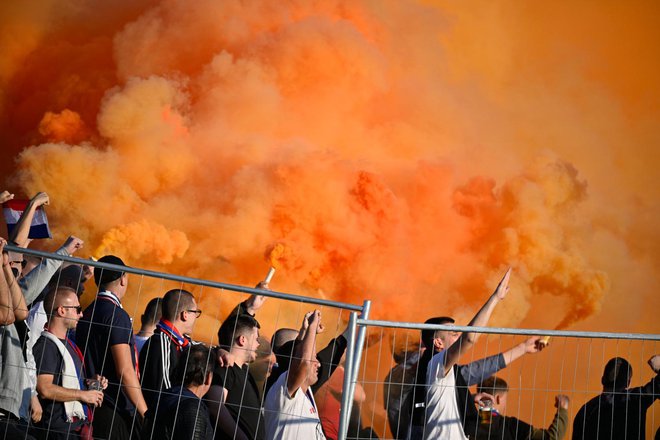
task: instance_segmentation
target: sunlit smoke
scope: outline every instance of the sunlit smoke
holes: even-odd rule
[[[373,298],[375,316],[411,320],[427,314],[453,314],[466,319],[494,288],[506,267],[513,266],[512,288],[503,312],[494,315],[494,323],[566,328],[601,312],[611,289],[630,274],[641,298],[653,298],[657,284],[657,248],[644,241],[657,242],[657,227],[637,214],[646,211],[657,192],[633,178],[651,169],[621,153],[620,146],[649,135],[642,120],[637,130],[617,110],[619,90],[595,93],[587,74],[546,69],[542,54],[523,47],[527,30],[511,29],[512,41],[498,32],[494,39],[511,43],[492,46],[485,59],[463,33],[487,19],[460,6],[436,6],[400,1],[255,2],[201,1],[193,8],[185,1],[167,0],[132,4],[105,11],[103,22],[88,8],[62,8],[59,20],[35,19],[24,50],[11,43],[12,58],[3,65],[2,113],[7,115],[8,137],[21,150],[12,181],[29,195],[43,189],[52,197],[48,213],[60,239],[70,232],[82,236],[95,256],[114,252],[133,265],[254,286],[271,263],[281,289],[357,303]],[[514,49],[528,55],[531,65],[515,70]],[[622,261],[630,257],[645,264],[634,275]],[[541,313],[537,302],[550,299],[554,314]],[[467,20],[466,28],[455,26],[455,20]],[[69,62],[51,63],[56,55]],[[556,87],[546,92],[544,80]]]

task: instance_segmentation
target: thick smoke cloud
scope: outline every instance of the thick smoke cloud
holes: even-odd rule
[[[657,172],[657,130],[649,130],[657,121],[657,85],[647,76],[649,57],[620,66],[627,52],[616,46],[610,59],[605,49],[613,37],[596,26],[611,24],[608,6],[589,21],[595,35],[586,41],[576,29],[592,11],[578,9],[579,17],[562,22],[567,31],[552,38],[523,24],[544,13],[549,25],[564,18],[561,5],[551,15],[540,5],[520,11],[513,4],[475,8],[453,4],[388,1],[195,2],[168,0],[135,2],[104,9],[84,2],[31,2],[38,7],[2,6],[14,21],[1,36],[0,107],[7,144],[3,169],[13,175],[8,181],[24,194],[46,189],[54,202],[48,210],[59,236],[72,232],[85,238],[91,254],[118,253],[133,265],[252,285],[267,272],[264,255],[278,243],[286,250],[276,277],[278,289],[354,302],[375,299],[375,316],[415,321],[430,311],[466,318],[493,288],[508,265],[514,268],[512,296],[494,318],[496,324],[563,328],[616,313],[640,317],[627,331],[651,330],[654,320],[644,303],[658,304]],[[632,11],[620,20],[642,20],[639,32],[628,39],[645,51],[652,50],[643,14]],[[618,74],[639,75],[638,89],[604,70],[616,64]],[[634,287],[635,298],[623,302],[622,292]]]

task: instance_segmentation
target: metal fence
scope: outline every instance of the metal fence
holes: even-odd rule
[[[406,439],[410,424],[408,418],[413,394],[429,388],[425,385],[414,387],[423,351],[420,336],[421,330],[464,332],[475,332],[481,336],[476,344],[461,357],[460,365],[468,365],[475,361],[504,352],[532,337],[550,336],[549,344],[541,352],[525,354],[495,374],[508,384],[506,415],[526,422],[538,428],[549,428],[557,411],[554,406],[556,395],[566,395],[570,400],[566,438],[571,438],[575,416],[583,404],[603,392],[601,381],[604,366],[610,358],[621,357],[629,360],[633,373],[631,387],[638,387],[650,383],[655,375],[646,363],[650,357],[660,353],[660,334],[646,334],[592,332],[437,325],[360,319],[356,314],[352,314],[350,324],[354,333],[367,328],[365,337],[368,342],[363,356],[352,350],[356,346],[349,341],[348,357],[354,354],[344,379],[344,388],[350,392],[343,394],[340,440],[357,438]],[[648,397],[651,406],[643,417],[640,410],[638,419],[627,421],[645,425],[646,437],[651,439],[660,425],[660,403],[651,404],[658,396],[656,388],[655,394]],[[618,438],[612,426],[608,426],[609,431],[605,438]],[[477,390],[473,382],[468,388],[475,395]],[[359,414],[360,426],[355,426],[355,413]],[[357,398],[355,388],[361,388],[361,397]],[[494,434],[489,438],[503,438]],[[579,432],[575,438],[583,438]],[[348,423],[352,413],[352,423]],[[581,429],[599,429],[591,427]]]
[[[212,345],[217,345],[216,331],[230,310],[244,299],[246,294],[263,295],[269,299],[259,312],[257,317],[262,326],[261,333],[269,337],[276,329],[284,327],[298,329],[305,313],[313,309],[321,309],[326,329],[325,333],[319,335],[318,348],[326,341],[342,334],[352,311],[365,317],[369,315],[370,301],[366,300],[361,305],[250,287],[148,270],[135,267],[117,266],[117,265],[7,245],[5,250],[42,259],[56,260],[68,264],[124,272],[130,274],[129,289],[122,301],[123,306],[133,321],[139,319],[147,302],[154,297],[162,297],[165,292],[171,289],[185,289],[192,292],[202,313],[191,335],[194,340]],[[96,298],[99,289],[95,288],[86,290],[80,298],[81,305],[86,306]],[[358,343],[353,346],[362,346],[365,330],[353,334]],[[134,332],[139,328],[139,324],[135,323]],[[28,361],[27,369],[34,368]],[[262,401],[265,396],[262,389]],[[42,270],[39,265],[35,270]]]

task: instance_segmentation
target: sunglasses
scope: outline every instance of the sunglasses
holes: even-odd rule
[[[62,308],[69,309],[76,309],[77,314],[81,314],[83,310],[82,307],[83,306],[77,305],[79,306],[61,306]]]
[[[202,312],[202,310],[198,310],[200,309],[196,310],[184,310],[189,313],[194,313],[198,319],[201,316]]]

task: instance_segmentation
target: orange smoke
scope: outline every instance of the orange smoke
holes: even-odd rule
[[[640,5],[619,14],[615,4],[595,8],[554,5],[518,6],[514,3],[482,8],[448,2],[383,1],[271,2],[200,1],[194,7],[177,0],[126,2],[99,10],[95,5],[56,8],[44,0],[39,8],[3,5],[0,16],[22,40],[1,33],[0,113],[8,145],[3,166],[14,173],[8,182],[29,195],[43,189],[51,196],[50,218],[59,239],[72,232],[81,236],[95,254],[115,252],[132,265],[250,285],[263,277],[262,249],[274,267],[281,267],[277,289],[360,303],[364,297],[374,300],[374,316],[415,321],[429,314],[452,314],[467,319],[493,288],[506,266],[514,266],[511,295],[492,319],[495,324],[565,328],[580,322],[587,328],[636,331],[653,329],[658,283],[657,133],[657,56],[631,57],[631,53],[655,54],[658,29]],[[611,328],[597,324],[615,313],[639,317],[634,323],[617,319]],[[624,302],[623,290],[636,292]],[[602,30],[614,27],[630,35]]]

